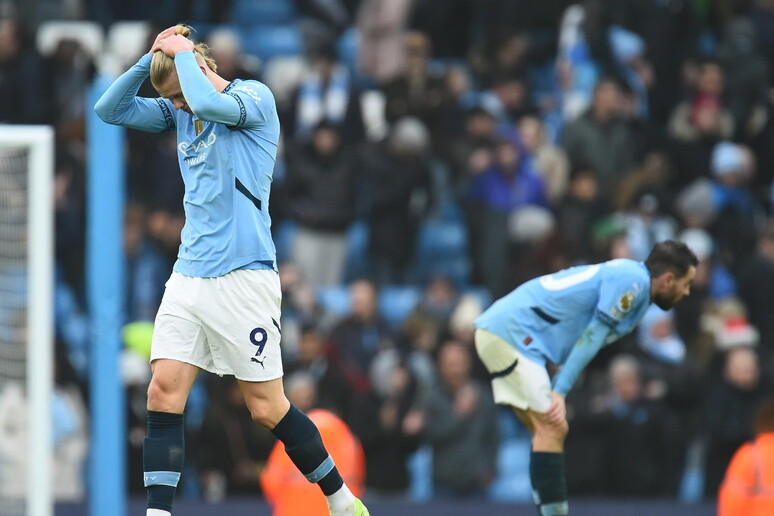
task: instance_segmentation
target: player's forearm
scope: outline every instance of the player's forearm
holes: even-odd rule
[[[239,123],[241,113],[240,106],[236,99],[228,95],[220,94],[201,70],[193,51],[178,52],[175,56],[175,63],[182,92],[190,109],[199,118],[205,121],[219,123],[232,126]]]
[[[152,56],[146,53],[141,59],[126,72],[116,79],[95,104],[94,109],[97,115],[106,123],[117,124],[122,124],[127,118],[131,117],[132,111],[136,109],[135,102],[137,92],[149,73]]]
[[[598,352],[604,344],[611,330],[609,326],[601,322],[598,318],[594,317],[584,333],[575,345],[569,355],[568,358],[555,377],[553,389],[564,396],[570,391],[580,373],[588,364]]]

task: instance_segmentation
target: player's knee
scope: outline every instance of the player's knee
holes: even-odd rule
[[[535,430],[538,437],[542,439],[558,443],[563,443],[569,431],[569,426],[566,420],[564,420],[560,423],[555,425],[543,423],[536,426]]]
[[[185,401],[179,399],[179,393],[177,393],[172,384],[161,379],[154,377],[150,382],[147,393],[147,406],[148,410],[164,412],[180,412],[184,409]]]
[[[266,428],[273,428],[276,424],[274,413],[272,405],[268,399],[264,398],[253,397],[246,402],[252,418],[257,423]]]

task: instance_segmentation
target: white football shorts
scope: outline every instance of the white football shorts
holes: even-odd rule
[[[273,380],[283,375],[280,345],[280,317],[281,293],[278,273],[272,270],[243,270],[239,269],[217,278],[194,278],[173,272],[166,284],[165,292],[155,321],[150,360],[172,359],[188,363],[221,376],[232,375],[241,380],[255,382]]]
[[[497,404],[509,405],[520,409],[543,413],[547,411],[551,402],[551,382],[547,370],[541,364],[537,363],[520,353],[506,341],[494,333],[478,328],[475,332],[475,344],[478,355],[492,377],[491,381],[494,399]]]

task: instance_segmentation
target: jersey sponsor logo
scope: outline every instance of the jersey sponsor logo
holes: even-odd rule
[[[183,141],[178,144],[178,150],[182,153],[195,152],[197,153],[204,149],[208,148],[215,144],[217,138],[215,133],[213,131],[208,137],[197,142],[189,142]]]

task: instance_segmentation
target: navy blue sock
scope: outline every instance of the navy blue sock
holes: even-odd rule
[[[567,495],[563,453],[543,452],[537,452],[533,451],[531,455],[530,468],[530,474],[535,502],[540,516],[563,516],[568,514]]]
[[[184,458],[184,414],[178,414],[148,411],[148,434],[144,441],[143,454],[144,484],[147,489],[147,507],[171,512],[176,488],[182,471]]]
[[[317,427],[306,415],[291,404],[289,411],[271,431],[284,444],[287,454],[299,470],[311,483],[317,483],[325,495],[329,496],[339,490],[343,484],[343,480],[324,445]]]

